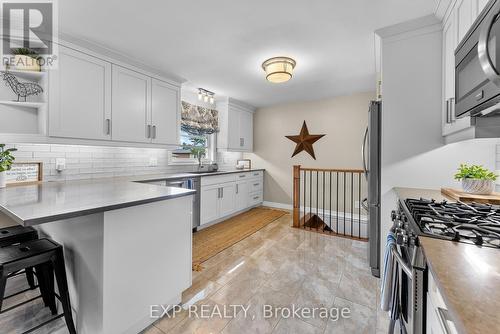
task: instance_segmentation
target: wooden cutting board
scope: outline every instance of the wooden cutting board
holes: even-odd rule
[[[467,202],[475,202],[480,203],[500,205],[500,193],[495,192],[489,195],[482,195],[472,194],[466,193],[460,190],[449,188],[441,188],[441,193],[446,196],[450,198],[458,201]]]

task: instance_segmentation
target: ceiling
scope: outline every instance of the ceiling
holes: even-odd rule
[[[375,85],[374,50],[374,30],[390,25],[433,13],[436,7],[437,0],[293,0],[249,0],[245,1],[225,0],[212,1],[186,0],[179,1],[165,0],[133,1],[115,0],[59,0],[59,31],[68,35],[100,44],[164,72],[172,73],[186,80],[189,87],[203,87],[220,95],[229,96],[259,107],[296,101],[312,100],[364,91],[374,90]],[[294,78],[285,84],[273,84],[266,81],[261,65],[263,60],[279,55],[290,56],[297,61]]]

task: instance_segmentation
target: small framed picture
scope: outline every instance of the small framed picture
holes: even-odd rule
[[[6,171],[6,183],[9,185],[22,185],[35,184],[40,183],[43,179],[43,162],[14,162],[10,170]]]

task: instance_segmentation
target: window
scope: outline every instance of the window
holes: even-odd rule
[[[201,155],[201,163],[207,163],[211,161],[215,161],[215,134],[209,135],[193,135],[181,130],[180,135],[181,147],[170,152],[169,157],[169,164],[183,164],[190,165],[199,163],[198,155]]]

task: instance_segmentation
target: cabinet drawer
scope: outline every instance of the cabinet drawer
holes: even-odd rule
[[[247,173],[249,174],[249,178],[262,178],[263,176],[263,171],[254,171]]]
[[[263,188],[263,183],[261,179],[254,179],[249,181],[249,189],[250,193],[257,192],[261,191]]]
[[[258,192],[250,193],[249,198],[249,206],[253,206],[263,202],[263,194],[261,190],[260,192]]]
[[[229,182],[233,182],[237,179],[235,174],[227,174],[225,175],[209,176],[205,176],[201,178],[201,186],[202,186],[225,183]]]

